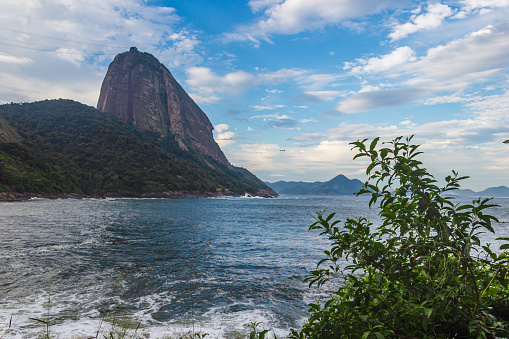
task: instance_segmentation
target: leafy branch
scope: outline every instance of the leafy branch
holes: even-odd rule
[[[460,181],[467,179],[454,171],[445,178],[445,187],[439,187],[436,180],[417,159],[421,152],[418,145],[412,144],[412,138],[399,137],[391,141],[379,144],[379,139],[357,141],[350,144],[358,151],[354,159],[366,157],[371,161],[366,169],[368,179],[358,194],[371,194],[369,205],[378,207],[382,225],[376,227],[365,218],[348,219],[343,223],[335,219],[335,213],[318,212],[316,221],[309,230],[318,230],[332,242],[330,248],[306,280],[311,285],[321,286],[332,278],[342,274],[345,278],[343,284],[323,305],[311,304],[309,322],[299,331],[293,330],[290,338],[421,338],[428,337],[451,338],[489,338],[509,336],[509,293],[507,278],[509,270],[507,249],[509,244],[503,244],[498,251],[492,250],[489,244],[483,245],[479,237],[484,232],[495,233],[493,225],[499,221],[486,211],[496,206],[490,199],[478,199],[469,204],[458,204],[444,193],[460,188]],[[509,238],[497,238],[508,242]],[[341,265],[347,259],[348,265]]]

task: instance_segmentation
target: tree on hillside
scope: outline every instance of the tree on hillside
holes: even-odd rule
[[[509,261],[508,244],[503,244],[499,250],[481,242],[479,235],[484,232],[494,232],[493,224],[497,219],[485,211],[494,206],[489,199],[478,199],[469,204],[458,204],[443,194],[460,187],[459,182],[464,179],[454,171],[447,177],[445,187],[436,186],[437,182],[417,159],[419,146],[411,143],[411,137],[406,139],[400,137],[377,148],[378,138],[369,143],[365,140],[351,143],[358,153],[354,158],[367,157],[370,161],[366,171],[369,179],[359,193],[372,195],[369,205],[378,206],[382,224],[376,227],[365,218],[349,219],[341,225],[334,214],[318,213],[317,220],[309,229],[318,230],[331,241],[330,249],[325,252],[326,256],[306,280],[320,286],[332,278],[345,277],[340,287],[324,304],[311,304],[309,320],[300,331],[292,330],[291,338],[468,338],[482,338],[509,337]],[[507,237],[496,240],[508,241]]]

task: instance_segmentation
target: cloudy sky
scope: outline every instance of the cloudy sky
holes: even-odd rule
[[[445,177],[453,169],[472,177],[462,185],[478,191],[491,186],[509,185],[509,146],[502,143],[509,138],[509,0],[408,1],[404,0],[189,0],[0,0],[0,103],[35,101],[50,98],[70,98],[95,107],[106,68],[116,54],[135,46],[156,56],[170,71],[206,113],[215,127],[215,137],[232,164],[248,168],[265,181],[291,180],[326,181],[339,174],[363,180],[366,163],[353,158],[348,142],[380,136],[384,140],[415,134],[415,142],[422,144],[423,162],[438,179]]]

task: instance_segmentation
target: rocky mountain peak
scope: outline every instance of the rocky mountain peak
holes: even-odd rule
[[[213,127],[208,118],[205,114],[174,78],[168,69],[149,53],[141,52],[135,47],[131,47],[129,51],[117,55],[110,64],[102,85],[97,109],[137,127],[142,130],[147,130],[160,133],[162,137],[174,136],[182,149],[186,150],[193,149],[201,154],[209,156],[223,164],[230,165],[225,156],[213,138],[212,132]]]

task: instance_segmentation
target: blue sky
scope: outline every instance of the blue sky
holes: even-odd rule
[[[402,0],[273,0],[229,1],[199,0],[194,1],[88,0],[0,0],[0,103],[34,101],[49,98],[70,98],[95,107],[106,68],[116,54],[135,46],[154,55],[167,67],[208,116],[215,128],[215,138],[232,164],[247,168],[266,181],[290,180],[325,181],[340,173],[352,178],[364,179],[365,161],[352,161],[353,155],[348,142],[380,136],[384,140],[415,134],[415,142],[422,144],[423,162],[439,180],[454,170],[471,177],[463,187],[479,190],[492,186],[508,185],[509,146],[502,143],[509,135],[509,0],[408,1]]]

